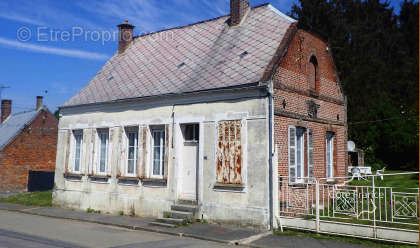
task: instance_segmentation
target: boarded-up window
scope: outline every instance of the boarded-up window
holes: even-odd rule
[[[217,183],[228,184],[242,184],[242,156],[241,135],[241,131],[242,125],[241,120],[234,120],[232,121],[220,121],[218,124],[218,136],[217,159],[217,166],[216,177]]]
[[[316,90],[316,83],[318,75],[318,65],[317,60],[315,56],[312,56],[310,60],[309,67],[309,81],[310,89],[312,90]]]

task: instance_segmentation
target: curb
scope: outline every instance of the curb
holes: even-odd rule
[[[168,231],[152,228],[143,227],[132,225],[128,225],[112,223],[99,221],[90,220],[67,217],[53,216],[45,214],[35,213],[23,210],[0,208],[0,210],[11,212],[20,213],[31,215],[39,216],[58,219],[63,219],[75,221],[91,223],[118,227],[127,229],[151,232],[169,235],[174,236],[191,238],[201,240],[219,243],[232,245],[241,247],[262,248],[264,247],[250,244],[231,243],[233,242],[230,240],[224,240],[213,238],[192,234],[178,232],[174,232]]]

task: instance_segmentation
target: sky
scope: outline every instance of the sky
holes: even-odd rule
[[[92,0],[88,1],[84,0],[65,1],[61,0],[1,0],[0,5],[0,72],[0,86],[10,86],[2,91],[1,99],[12,99],[12,109],[14,113],[35,109],[35,100],[38,95],[44,96],[44,104],[53,112],[84,87],[116,51],[117,47],[117,25],[126,19],[136,26],[135,35],[137,35],[188,24],[228,14],[229,10],[229,0]],[[289,13],[295,0],[250,0],[252,6],[268,2],[284,13]],[[401,0],[392,0],[391,3],[398,13]]]

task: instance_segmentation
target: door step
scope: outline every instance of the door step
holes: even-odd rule
[[[170,210],[172,211],[165,211],[164,214],[165,217],[168,218],[184,219],[188,221],[191,221],[193,217],[193,213],[192,212],[180,211]]]
[[[171,206],[171,210],[175,211],[190,212],[194,214],[192,215],[194,215],[197,209],[197,206],[191,205],[186,205],[176,204]]]
[[[196,200],[195,200],[179,199],[177,202],[177,204],[182,205],[190,205],[197,206],[198,204]]]
[[[171,206],[171,211],[163,211],[163,218],[156,219],[154,222],[150,222],[149,224],[164,227],[175,227],[186,224],[191,223],[198,209],[197,202],[192,200],[179,200],[176,204]]]

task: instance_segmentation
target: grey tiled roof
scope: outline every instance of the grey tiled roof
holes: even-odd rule
[[[105,102],[124,99],[171,94],[175,94],[229,87],[259,82],[291,24],[295,21],[280,12],[270,5],[265,5],[258,7],[252,8],[242,25],[231,28],[227,23],[229,16],[225,16],[203,22],[137,37],[133,41],[123,54],[116,54],[110,59],[90,82],[77,94],[65,103],[64,107],[69,106]]]
[[[36,117],[39,112],[39,111],[34,110],[32,111],[24,112],[15,114],[10,116],[3,124],[0,124],[0,150],[1,150],[12,141],[15,136],[19,134],[24,127],[28,124]]]

